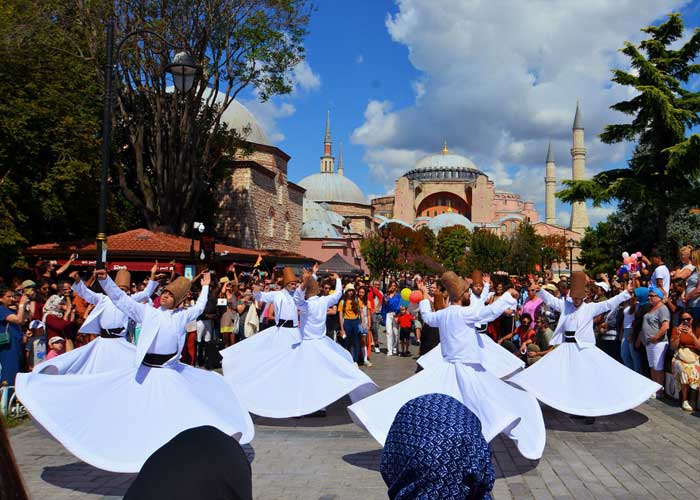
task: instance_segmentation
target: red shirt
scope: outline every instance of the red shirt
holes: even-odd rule
[[[404,313],[406,314],[400,314],[396,316],[397,321],[400,327],[403,328],[410,328],[415,317],[408,313]]]
[[[535,341],[534,340],[534,338],[536,334],[536,332],[534,329],[530,329],[526,331],[524,327],[521,325],[516,330],[516,332],[519,336],[521,345],[525,342],[529,340]]]

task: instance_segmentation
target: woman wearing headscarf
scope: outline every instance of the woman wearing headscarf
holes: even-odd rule
[[[35,420],[74,455],[94,467],[115,472],[138,472],[148,457],[158,448],[184,430],[209,424],[245,443],[252,440],[254,433],[253,424],[249,414],[239,402],[235,392],[218,373],[197,369],[179,362],[186,335],[185,325],[202,314],[207,301],[211,274],[203,273],[201,293],[195,305],[186,309],[179,308],[191,286],[190,279],[179,277],[167,285],[161,295],[159,308],[136,302],[117,286],[103,269],[96,272],[104,291],[117,308],[142,325],[132,367],[93,374],[76,374],[68,376],[56,376],[33,373],[20,375],[17,379],[17,395]]]
[[[484,339],[491,341],[487,336],[475,332],[476,323],[486,323],[499,316],[505,309],[515,307],[518,292],[512,289],[495,303],[477,310],[462,306],[462,300],[468,288],[468,283],[452,272],[443,273],[441,280],[449,294],[450,306],[437,312],[431,311],[427,288],[422,282],[418,286],[424,297],[420,304],[421,315],[425,323],[439,328],[443,360],[428,367],[408,379],[348,407],[348,411],[355,422],[366,430],[383,446],[395,416],[404,404],[415,397],[436,392],[449,395],[457,399],[475,413],[481,422],[484,437],[488,443],[499,433],[503,433],[515,442],[520,453],[526,458],[535,460],[540,458],[544,450],[546,435],[540,406],[533,396],[504,382],[492,374],[488,369],[491,358],[484,345]]]
[[[252,500],[252,477],[250,464],[243,449],[237,441],[214,427],[202,426],[183,431],[153,453],[144,464],[138,475],[125,494],[124,500],[190,500],[200,498],[210,500]]]
[[[627,368],[596,347],[593,329],[593,321],[595,317],[617,307],[630,298],[634,290],[632,282],[628,284],[627,290],[603,302],[585,303],[587,276],[582,272],[572,272],[570,298],[556,298],[535,284],[531,285],[538,289],[537,294],[548,307],[561,313],[551,344],[560,346],[546,355],[536,364],[510,378],[508,382],[525,389],[548,406],[577,416],[594,417],[619,413],[635,407],[649,399],[661,386]],[[590,417],[585,423],[594,423]]]
[[[380,471],[389,489],[387,494],[391,500],[444,500],[489,499],[495,479],[490,448],[482,435],[480,419],[458,400],[446,395],[433,393],[421,396],[408,402],[399,410],[388,434],[381,458]]]

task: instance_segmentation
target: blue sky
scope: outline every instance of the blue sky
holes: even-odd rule
[[[544,215],[544,161],[548,140],[552,140],[559,180],[570,174],[570,135],[576,101],[580,99],[586,132],[589,175],[625,163],[630,145],[607,146],[595,140],[604,125],[624,119],[607,108],[626,96],[625,89],[609,84],[610,68],[625,67],[626,59],[617,52],[625,40],[640,41],[640,28],[661,19],[667,12],[680,11],[688,28],[700,25],[700,3],[677,0],[608,0],[580,6],[566,0],[498,1],[482,2],[459,0],[359,0],[352,2],[321,0],[311,19],[306,43],[307,61],[295,74],[295,90],[291,95],[276,97],[261,106],[250,95],[242,99],[265,128],[272,141],[290,155],[289,179],[296,182],[319,169],[326,112],[330,108],[335,156],[342,141],[345,172],[367,195],[382,195],[392,188],[394,180],[425,154],[437,153],[446,139],[451,151],[467,156],[493,179],[497,189],[512,191],[535,202],[542,219]],[[591,223],[603,219],[613,207],[590,209]],[[568,206],[558,203],[557,211],[560,222],[568,220]]]

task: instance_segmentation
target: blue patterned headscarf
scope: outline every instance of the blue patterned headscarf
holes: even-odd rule
[[[381,459],[380,472],[389,489],[388,494],[391,500],[442,500],[489,499],[495,478],[491,460],[491,451],[482,434],[480,421],[468,408],[452,397],[442,394],[429,394],[411,400],[400,409],[392,425],[386,440]]]

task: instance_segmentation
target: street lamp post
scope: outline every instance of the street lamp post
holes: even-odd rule
[[[408,282],[407,280],[408,270],[408,264],[407,253],[408,249],[409,239],[408,237],[404,237],[403,240],[404,260],[404,264],[405,268],[404,271],[404,286],[406,286]]]
[[[179,49],[158,33],[148,29],[140,29],[132,31],[123,36],[116,45],[116,50],[114,50],[114,34],[116,22],[113,17],[106,25],[106,56],[102,140],[102,161],[101,170],[98,227],[98,232],[96,238],[96,269],[104,268],[107,256],[106,219],[107,197],[107,180],[109,168],[111,161],[111,126],[113,91],[113,73],[116,68],[114,61],[118,59],[121,48],[126,40],[133,36],[146,33],[153,35],[172,48]],[[180,51],[173,57],[173,62],[166,67],[165,71],[171,74],[177,91],[186,93],[192,88],[195,75],[199,69],[190,53],[185,51]]]
[[[568,241],[568,247],[570,255],[569,264],[569,273],[570,277],[573,271],[573,251],[575,247],[576,249],[576,243],[574,239],[570,238]]]
[[[383,240],[383,256],[382,279],[382,286],[383,291],[386,290],[386,279],[387,263],[388,253],[387,248],[388,240],[390,233],[389,226],[386,224],[380,226],[380,233]]]

